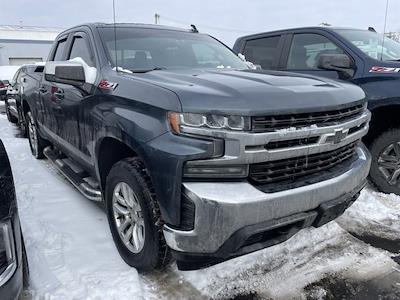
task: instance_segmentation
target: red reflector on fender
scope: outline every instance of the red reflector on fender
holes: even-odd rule
[[[110,82],[106,80],[101,80],[101,82],[100,82],[98,87],[101,89],[106,90],[114,90],[117,86],[119,84],[111,82]]]

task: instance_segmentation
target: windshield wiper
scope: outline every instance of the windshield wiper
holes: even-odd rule
[[[145,73],[153,71],[162,70],[166,70],[166,68],[164,67],[153,67],[155,68],[143,69],[131,69],[130,71],[133,73]]]

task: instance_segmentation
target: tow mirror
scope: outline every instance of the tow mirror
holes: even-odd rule
[[[329,70],[337,71],[341,76],[346,78],[350,78],[354,76],[354,70],[352,64],[352,62],[348,56],[344,54],[323,54],[319,56],[318,64],[318,68],[322,69]]]
[[[46,80],[52,82],[62,83],[77,86],[81,86],[86,83],[90,84],[94,84],[96,77],[96,68],[88,66],[82,59],[75,59],[70,61],[47,62],[44,71]]]

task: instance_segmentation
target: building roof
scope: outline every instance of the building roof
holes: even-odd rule
[[[63,28],[38,27],[34,26],[4,25],[0,25],[0,40],[19,40],[42,41],[53,41],[60,32],[63,31]]]

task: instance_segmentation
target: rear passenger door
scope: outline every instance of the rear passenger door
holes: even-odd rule
[[[318,68],[318,62],[321,55],[326,54],[343,54],[348,55],[344,50],[329,38],[319,33],[294,33],[288,37],[287,42],[286,53],[284,53],[283,65],[282,70],[309,74],[313,75],[333,78],[338,79],[339,75],[337,71],[322,69]]]
[[[277,34],[268,36],[255,37],[246,41],[241,51],[245,56],[247,60],[259,66],[263,69],[279,69],[280,65],[281,56],[284,43],[284,35]]]

